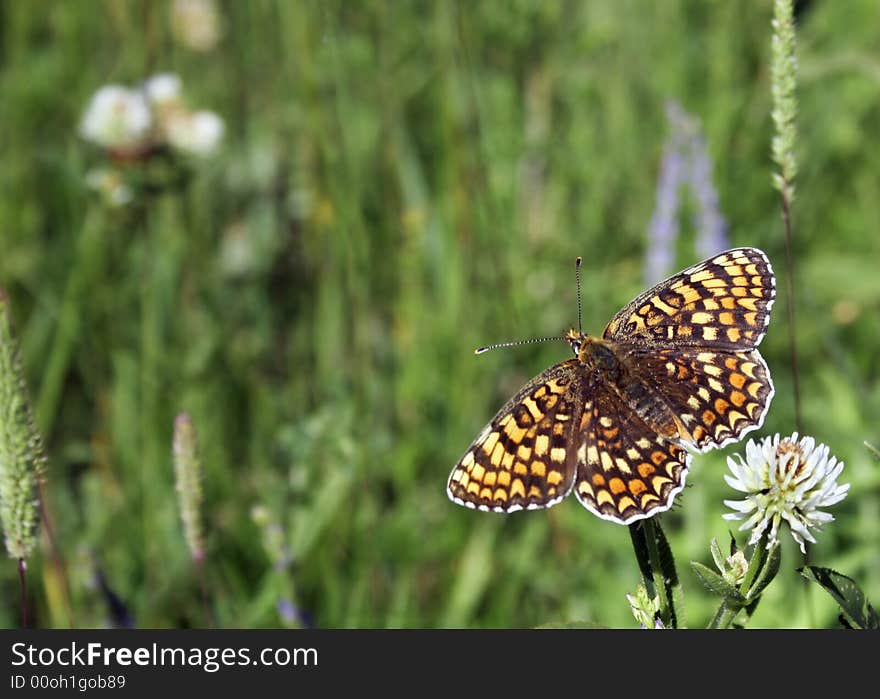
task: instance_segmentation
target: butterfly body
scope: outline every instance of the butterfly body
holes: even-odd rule
[[[617,381],[621,376],[623,369],[623,363],[616,350],[615,343],[580,333],[571,328],[566,335],[578,359],[588,371],[596,371],[611,381]],[[577,340],[571,340],[576,334]]]
[[[764,335],[775,293],[775,282],[767,256],[755,248],[737,248],[717,255],[674,276],[640,295],[613,318],[600,338],[571,329],[565,335],[575,356],[554,366],[533,379],[504,406],[477,437],[449,476],[447,492],[456,503],[486,511],[509,512],[553,506],[572,491],[585,507],[602,518],[625,524],[668,510],[684,483],[691,457],[687,450],[705,451],[734,441],[761,424],[774,391],[768,370],[756,347]]]

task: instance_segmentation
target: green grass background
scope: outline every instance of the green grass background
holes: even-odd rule
[[[107,625],[109,608],[95,578],[98,569],[142,628],[209,625],[181,530],[170,458],[173,417],[187,409],[200,432],[204,466],[207,589],[218,626],[283,627],[277,603],[288,599],[322,627],[531,627],[552,622],[635,626],[625,596],[640,580],[627,529],[589,515],[573,498],[550,510],[501,517],[463,509],[446,500],[445,482],[452,465],[502,402],[530,377],[568,354],[564,345],[548,344],[473,356],[472,348],[488,342],[559,333],[576,320],[573,258],[584,256],[584,329],[598,334],[615,311],[643,289],[643,263],[670,97],[702,120],[732,244],[761,246],[785,278],[780,198],[771,186],[769,53],[771,3],[682,0],[562,2],[223,2],[224,38],[213,52],[196,54],[173,41],[166,2],[0,2],[0,281],[12,298],[31,393],[50,456],[46,494],[60,568],[45,542],[28,566],[33,618],[38,626],[64,627],[75,626]],[[880,468],[861,443],[880,442],[880,8],[874,0],[804,2],[799,20],[799,180],[794,214],[797,316],[805,428],[847,463],[843,479],[853,487],[808,559],[852,575],[880,601]],[[177,71],[192,104],[220,112],[228,126],[221,153],[197,166],[186,186],[152,197],[146,210],[108,211],[87,188],[83,174],[101,160],[76,134],[89,95],[106,82],[133,84],[158,71]],[[663,518],[685,588],[685,619],[692,627],[706,624],[715,605],[688,568],[692,558],[710,564],[708,540],[727,537],[721,499],[735,495],[721,478],[734,447],[696,458],[680,506]],[[795,574],[804,557],[786,534],[782,570],[755,614],[754,627],[834,626],[837,606]],[[762,347],[778,390],[761,435],[794,431],[784,294]],[[0,626],[19,625],[17,567],[12,559],[0,568]],[[675,267],[695,263],[694,232],[685,209]]]

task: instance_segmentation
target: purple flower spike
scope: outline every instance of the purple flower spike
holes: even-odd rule
[[[730,247],[727,235],[727,225],[719,207],[718,195],[712,180],[712,165],[705,140],[701,135],[695,135],[691,143],[691,153],[689,175],[689,184],[698,206],[692,221],[697,235],[695,245],[699,257],[708,257]]]
[[[696,210],[693,217],[693,225],[696,233],[695,248],[699,257],[707,257],[729,247],[726,223],[720,211],[717,192],[712,182],[712,165],[705,140],[700,133],[698,120],[686,112],[677,102],[671,101],[666,106],[669,134],[666,140],[657,186],[655,209],[648,228],[648,244],[645,262],[645,282],[650,285],[666,277],[675,266],[675,245],[679,232],[680,190],[683,184],[688,186],[694,199]]]
[[[674,264],[674,249],[679,230],[678,212],[679,206],[679,191],[684,174],[684,164],[680,134],[674,131],[668,138],[665,146],[657,185],[655,209],[650,222],[648,231],[649,243],[645,267],[645,279],[648,284],[652,284],[665,276]]]

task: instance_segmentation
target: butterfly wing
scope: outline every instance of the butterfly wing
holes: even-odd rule
[[[582,436],[577,453],[576,496],[583,506],[601,518],[625,525],[669,509],[675,497],[683,488],[691,457],[675,440],[665,437],[641,418],[620,396],[610,384],[595,375],[586,393],[587,399],[579,423]]]
[[[639,379],[668,410],[674,418],[681,439],[703,451],[722,447],[741,438],[747,433],[761,426],[774,393],[774,388],[767,366],[757,349],[739,352],[686,347],[675,347],[650,351],[637,347],[631,348],[626,357],[627,365],[637,367]]]
[[[656,346],[694,346],[717,350],[739,351],[757,347],[764,337],[775,295],[775,279],[769,260],[763,252],[755,248],[745,247],[728,250],[686,269],[646,291],[616,314],[604,331],[603,338],[620,343]]]
[[[574,450],[569,448],[574,427],[580,419],[583,401],[578,399],[582,383],[578,359],[569,359],[554,366],[532,380],[501,409],[470,446],[453,470],[448,480],[447,493],[454,502],[472,508],[502,512],[549,507],[557,503],[569,493],[574,482],[575,462]]]

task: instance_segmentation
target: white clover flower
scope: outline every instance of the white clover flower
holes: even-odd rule
[[[195,112],[183,112],[172,114],[165,124],[165,128],[169,144],[175,149],[196,155],[206,155],[216,149],[224,133],[224,123],[221,117],[211,111],[199,111]]]
[[[768,548],[778,542],[778,530],[783,519],[788,523],[793,537],[805,553],[805,540],[815,544],[815,539],[810,530],[820,531],[823,524],[833,521],[833,515],[818,509],[833,505],[844,499],[850,484],[838,485],[837,480],[845,465],[829,454],[829,448],[823,444],[817,444],[812,437],[804,437],[798,442],[798,433],[794,434],[781,440],[779,435],[765,438],[759,444],[750,439],[746,446],[745,460],[738,454],[726,460],[733,476],[724,475],[729,486],[747,495],[744,501],[724,500],[725,504],[736,512],[723,515],[727,520],[745,520],[739,530],[752,530],[749,544],[756,544],[769,526]]]
[[[144,92],[150,103],[160,107],[164,105],[180,103],[181,97],[181,79],[176,74],[170,73],[160,73],[147,79],[144,84]]]
[[[150,109],[142,92],[115,85],[108,85],[99,89],[93,96],[85,112],[80,127],[80,133],[83,138],[107,149],[114,150],[136,150],[142,147],[149,137],[152,121]]]
[[[216,45],[222,33],[221,19],[216,4],[213,0],[175,0],[172,7],[172,28],[175,35],[181,43],[196,51],[208,51]]]

